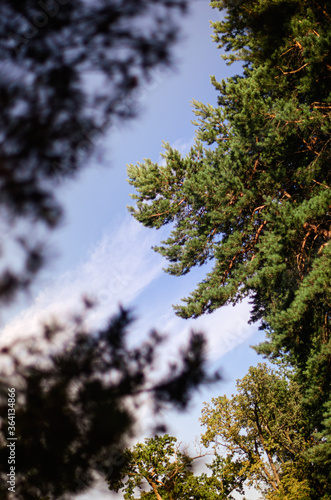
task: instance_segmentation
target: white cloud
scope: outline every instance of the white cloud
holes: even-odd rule
[[[234,307],[232,305],[226,306],[217,310],[212,314],[198,318],[195,328],[201,329],[207,333],[208,339],[208,349],[211,359],[215,360],[219,358],[236,347],[250,337],[256,330],[256,325],[248,325],[250,307],[247,299]]]
[[[126,218],[119,227],[107,230],[101,239],[95,246],[82,264],[75,269],[62,275],[39,293],[32,305],[7,324],[1,333],[0,340],[1,344],[7,343],[10,339],[34,334],[44,321],[56,316],[63,317],[80,309],[81,297],[85,294],[96,299],[98,306],[89,317],[90,324],[96,326],[106,319],[118,309],[118,304],[129,305],[162,271],[162,259],[150,249],[156,238],[155,232],[145,230],[133,219]]]
[[[80,310],[82,296],[85,294],[96,299],[98,305],[88,316],[88,326],[98,327],[112,314],[117,311],[119,304],[127,306],[135,302],[142,294],[162,273],[163,258],[151,250],[151,246],[162,239],[162,234],[144,228],[132,218],[127,217],[118,227],[108,229],[86,258],[77,268],[62,275],[39,293],[32,305],[23,311],[5,326],[0,336],[0,345],[7,344],[11,339],[24,336],[31,336],[40,330],[40,325],[54,317],[65,318]],[[230,306],[219,309],[212,314],[203,316],[195,320],[183,320],[175,315],[170,304],[162,298],[162,286],[159,286],[157,305],[151,307],[147,297],[137,312],[141,318],[132,327],[132,341],[138,343],[150,329],[155,328],[161,332],[169,334],[166,350],[169,355],[175,358],[178,346],[185,342],[191,330],[204,332],[208,340],[208,350],[209,358],[214,361],[244,341],[255,331],[256,327],[248,325],[249,313],[249,303],[245,301],[234,308]],[[178,303],[183,292],[174,287],[173,302]],[[163,349],[163,360],[168,358]]]
[[[171,148],[176,150],[183,156],[184,156],[189,153],[190,149],[194,146],[195,138],[195,133],[190,139],[186,140],[182,139],[183,138],[177,139],[172,145],[171,143]],[[161,167],[166,165],[166,160],[160,155],[158,163]]]
[[[168,338],[166,346],[167,355],[162,351],[164,359],[168,362],[172,355],[175,360],[178,346],[183,345],[188,338],[191,331],[200,332],[204,333],[208,342],[207,354],[210,361],[215,361],[227,353],[246,340],[256,332],[256,325],[249,325],[248,323],[250,316],[250,306],[247,299],[233,307],[232,305],[225,306],[216,310],[211,314],[204,315],[196,319],[183,319],[175,315],[170,303],[165,303],[162,299],[161,293],[160,298],[159,306],[152,311],[148,311],[148,315],[143,313],[135,326],[135,337],[138,341],[148,329],[155,328],[162,333],[167,334]],[[172,301],[176,304],[180,303],[182,289],[179,295],[174,297]]]
[[[108,229],[83,262],[74,269],[64,274],[40,292],[31,307],[23,311],[12,321],[7,324],[0,336],[0,344],[4,345],[14,338],[30,335],[38,331],[40,324],[51,316],[63,317],[79,309],[82,294],[87,293],[94,296],[99,304],[89,319],[89,324],[95,326],[99,325],[118,309],[118,304],[128,305],[142,297],[142,292],[146,290],[150,294],[148,287],[162,275],[163,258],[151,250],[151,246],[162,239],[160,232],[146,230],[132,218],[127,218],[115,229]],[[158,375],[163,372],[170,361],[177,361],[178,347],[183,345],[188,338],[190,330],[201,331],[205,333],[208,340],[208,353],[210,361],[215,361],[244,341],[254,332],[255,328],[247,324],[249,316],[249,303],[245,301],[234,308],[230,306],[216,310],[213,314],[203,316],[195,320],[183,320],[175,315],[168,301],[163,300],[162,287],[160,285],[157,300],[153,302],[154,306],[150,305],[149,299],[152,295],[145,295],[142,306],[138,311],[140,318],[131,328],[133,342],[138,343],[153,326],[162,333],[170,334],[156,364]],[[138,432],[140,441],[156,422],[151,416],[147,405],[139,410],[141,426]],[[99,487],[78,497],[82,500],[89,498],[119,498],[108,491],[105,484],[101,483]],[[178,303],[183,291],[174,287],[171,301]],[[179,423],[178,433],[182,434]]]
[[[173,143],[172,148],[176,149],[182,155],[186,155],[190,150],[194,144],[195,140],[195,134],[188,140],[178,139]]]

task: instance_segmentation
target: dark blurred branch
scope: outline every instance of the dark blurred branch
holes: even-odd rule
[[[130,311],[122,310],[104,328],[91,333],[84,328],[84,313],[74,321],[65,325],[57,324],[45,326],[43,333],[36,343],[26,339],[18,339],[1,350],[0,359],[3,368],[0,374],[0,397],[2,424],[0,435],[0,463],[7,463],[7,387],[14,387],[16,391],[16,483],[15,498],[27,500],[48,496],[52,499],[65,499],[92,486],[96,473],[104,472],[104,477],[109,471],[109,455],[125,446],[125,439],[133,432],[139,408],[147,402],[152,413],[157,414],[164,405],[185,409],[194,390],[216,378],[207,376],[203,337],[197,333],[193,335],[188,345],[179,352],[177,368],[170,367],[166,374],[160,375],[152,368],[156,355],[163,341],[162,337],[154,332],[138,348],[129,349],[126,339],[127,330],[133,320]],[[6,480],[7,469],[1,472],[2,481],[1,498],[7,499]]]

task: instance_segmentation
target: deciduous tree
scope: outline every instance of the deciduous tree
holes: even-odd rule
[[[264,364],[260,364],[256,367],[251,367],[247,375],[241,380],[237,381],[237,393],[230,398],[223,396],[214,399],[203,408],[201,422],[207,428],[201,439],[205,445],[213,444],[224,453],[228,460],[238,468],[238,475],[243,478],[246,484],[251,485],[263,492],[265,498],[270,500],[311,499],[329,499],[330,484],[325,484],[324,479],[320,481],[320,464],[311,460],[307,451],[318,445],[318,437],[310,425],[309,415],[303,406],[300,388],[294,379],[292,372],[283,373],[270,369]]]
[[[162,436],[157,435],[152,438],[147,438],[144,443],[139,443],[131,449],[126,449],[123,455],[123,462],[122,467],[118,468],[117,474],[109,475],[109,489],[117,492],[122,489],[125,499],[132,500],[139,498],[161,500],[201,500],[232,499],[231,492],[235,490],[242,492],[241,481],[237,476],[235,468],[226,467],[226,461],[217,456],[212,463],[207,465],[212,471],[211,476],[204,473],[197,476],[194,472],[194,462],[198,459],[203,457],[203,455],[192,457],[179,449],[176,438],[166,434]]]

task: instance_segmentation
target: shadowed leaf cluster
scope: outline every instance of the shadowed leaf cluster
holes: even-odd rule
[[[93,2],[81,0],[42,0],[14,1],[0,0],[0,186],[1,192],[0,205],[1,233],[0,250],[3,259],[11,256],[14,247],[23,252],[19,268],[10,262],[0,270],[0,299],[10,302],[17,292],[27,287],[44,261],[42,248],[37,241],[36,232],[26,228],[27,223],[49,228],[56,226],[61,218],[62,209],[57,198],[56,187],[61,180],[72,176],[81,169],[90,152],[94,149],[102,133],[117,120],[133,116],[136,111],[135,100],[130,98],[138,87],[149,78],[150,70],[157,64],[169,64],[171,49],[177,37],[175,15],[185,10],[187,0],[100,0]]]
[[[18,340],[3,348],[0,354],[3,369],[0,375],[2,425],[0,435],[0,459],[2,464],[7,464],[7,386],[16,388],[16,498],[26,500],[47,497],[52,499],[67,498],[92,486],[96,473],[106,476],[112,464],[110,458],[114,450],[120,449],[127,437],[133,432],[139,408],[147,398],[155,415],[163,408],[170,405],[182,409],[186,408],[191,392],[204,383],[211,382],[216,377],[208,377],[205,370],[204,343],[201,334],[193,334],[189,343],[179,354],[177,364],[164,374],[155,374],[153,364],[162,339],[157,333],[152,332],[149,338],[137,348],[129,348],[126,339],[127,329],[132,321],[131,314],[123,309],[105,328],[93,332],[85,330],[81,317],[71,324],[46,326],[42,336],[36,339]],[[1,473],[2,481],[1,498],[7,498],[6,477],[7,471],[4,467]]]

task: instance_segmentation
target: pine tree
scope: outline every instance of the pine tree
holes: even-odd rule
[[[184,158],[166,143],[163,164],[153,163],[149,160],[128,167],[129,181],[136,189],[137,206],[129,209],[136,219],[146,226],[158,228],[171,222],[173,229],[168,239],[155,249],[169,260],[168,273],[179,277],[212,260],[215,266],[176,310],[183,318],[196,317],[230,303],[236,303],[248,296],[252,301],[251,321],[261,320],[261,327],[267,331],[267,340],[257,347],[258,352],[269,356],[285,358],[297,367],[306,400],[312,411],[312,418],[317,429],[322,429],[323,414],[330,399],[331,362],[330,315],[331,292],[330,239],[330,113],[331,109],[330,78],[331,5],[328,0],[248,0],[231,6],[223,20],[213,23],[215,42],[228,53],[224,56],[229,62],[242,61],[244,73],[219,82],[212,76],[212,83],[218,92],[218,107],[193,101],[197,130],[195,144]],[[211,6],[220,9],[227,7],[227,1],[212,1]]]

